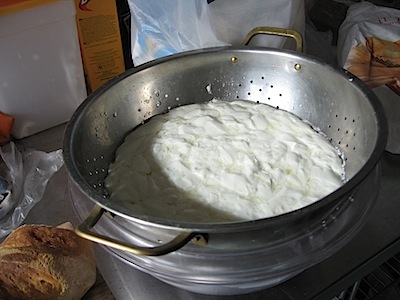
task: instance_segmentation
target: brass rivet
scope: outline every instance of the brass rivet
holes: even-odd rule
[[[192,241],[193,243],[198,245],[203,246],[207,245],[208,241],[207,237],[203,234],[198,234],[192,238]]]
[[[237,63],[238,62],[238,58],[236,57],[231,57],[231,62],[233,63]]]
[[[301,69],[301,65],[299,64],[295,64],[294,66],[295,70],[300,71]]]

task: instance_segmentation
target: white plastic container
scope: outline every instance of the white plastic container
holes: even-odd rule
[[[75,19],[75,8],[73,0],[20,0],[0,3],[0,111],[15,117],[14,128],[12,134],[17,139],[25,137],[68,121],[72,114],[87,95]]]

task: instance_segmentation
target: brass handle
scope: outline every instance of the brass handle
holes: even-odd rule
[[[290,37],[294,39],[296,43],[296,51],[302,52],[303,50],[303,39],[300,33],[294,30],[281,28],[273,27],[268,27],[262,26],[260,27],[256,27],[251,30],[247,35],[244,40],[243,39],[242,45],[248,45],[250,41],[255,35],[259,34],[276,35],[281,36]]]
[[[142,247],[122,242],[106,236],[96,233],[91,230],[106,211],[96,204],[85,221],[83,221],[75,230],[76,234],[88,240],[117,249],[139,255],[152,256],[158,256],[170,253],[179,249],[191,241],[199,245],[203,245],[207,244],[207,240],[206,235],[192,232],[182,232],[175,237],[175,238],[168,242],[159,246],[153,247]]]

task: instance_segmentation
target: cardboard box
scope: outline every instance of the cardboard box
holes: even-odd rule
[[[124,59],[120,31],[119,24],[118,13],[115,1],[105,0],[74,0],[76,7],[76,19],[81,50],[87,85],[89,92],[93,92],[108,81],[125,71]]]

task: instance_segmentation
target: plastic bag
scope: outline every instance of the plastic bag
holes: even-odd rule
[[[378,6],[368,2],[362,2],[352,5],[348,10],[346,18],[339,29],[338,50],[338,56],[339,64],[353,74],[365,82],[375,93],[379,98],[385,110],[389,125],[389,134],[386,149],[393,153],[400,153],[400,103],[400,10]]]
[[[374,5],[368,2],[363,2],[349,7],[346,18],[340,28],[338,46],[340,50],[338,54],[340,64],[349,71],[355,74],[372,88],[380,86],[386,85],[400,95],[400,10],[388,8]]]
[[[289,29],[293,29],[303,34],[305,30],[305,15],[304,0],[249,0],[245,2],[238,0],[216,0],[212,1],[202,0],[159,0],[155,1],[141,0],[128,0],[131,14],[131,44],[132,59],[135,66],[154,59],[173,54],[191,50],[218,46],[239,45],[253,28],[259,26],[279,27]],[[253,38],[251,42],[252,45],[294,49],[294,40],[282,37],[259,35]]]
[[[131,28],[132,58],[135,66],[157,58],[185,51],[201,48],[217,46],[223,46],[228,44],[218,38],[212,27],[207,1],[200,1],[196,0],[192,1],[182,0],[166,1],[130,0],[128,1],[131,14]]]
[[[6,170],[1,170],[7,175],[3,176],[8,180],[12,187],[11,192],[11,205],[6,207],[0,207],[0,238],[5,236],[22,223],[33,206],[40,201],[44,193],[48,181],[54,173],[58,171],[64,163],[61,150],[54,151],[49,153],[33,150],[20,151],[14,143],[10,141],[7,145],[0,148],[0,154],[6,168]]]

